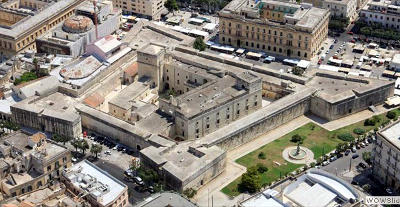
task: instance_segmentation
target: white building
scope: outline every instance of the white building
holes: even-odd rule
[[[241,207],[289,207],[289,205],[285,204],[274,196],[280,193],[276,191],[271,189],[268,189],[255,195],[245,200],[238,205]]]
[[[367,5],[362,8],[360,15],[360,19],[370,24],[373,23],[379,23],[383,26],[387,28],[391,28],[393,29],[400,30],[400,5],[397,1],[393,0],[391,1],[380,0],[376,1],[370,1]]]
[[[113,5],[114,5],[122,10],[124,14],[132,14],[152,20],[158,20],[160,19],[162,14],[167,13],[167,11],[165,7],[164,8],[164,4],[166,0],[113,0]]]
[[[395,54],[392,59],[389,66],[391,70],[398,72],[400,72],[400,54]]]
[[[112,206],[117,206],[119,207],[128,206],[128,187],[123,183],[87,160],[83,160],[64,171],[62,179],[64,180],[67,187],[74,194],[88,195],[84,198],[93,206],[105,207]]]
[[[398,192],[400,192],[400,176],[399,172],[400,168],[399,162],[400,152],[400,121],[397,122],[388,126],[382,130],[377,133],[377,139],[374,147],[372,153],[372,158],[371,160],[373,164],[373,175],[383,184],[389,187]]]
[[[322,8],[329,9],[331,13],[331,16],[342,17],[346,17],[350,19],[350,21],[354,20],[355,16],[356,18],[357,0],[325,0],[323,1],[322,2]]]
[[[354,203],[359,198],[358,194],[352,186],[341,179],[322,170],[314,169],[310,169],[307,173],[297,178],[297,180],[286,187],[283,192],[283,202],[292,206],[306,207],[313,206],[325,207],[326,206],[337,206],[342,205],[349,203]]]

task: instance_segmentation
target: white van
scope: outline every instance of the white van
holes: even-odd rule
[[[359,62],[358,63],[356,66],[357,69],[360,69],[362,65],[362,62],[361,61]]]
[[[326,54],[322,54],[321,56],[321,60],[324,60],[326,58]]]

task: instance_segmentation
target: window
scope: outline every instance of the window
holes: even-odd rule
[[[220,120],[218,118],[216,121],[216,124],[219,124],[220,122]]]
[[[51,169],[51,165],[47,166],[47,171],[50,171]]]
[[[230,117],[230,115],[228,113],[226,116],[226,119],[229,119]]]
[[[196,134],[198,134],[199,133],[199,129],[196,129]]]
[[[240,110],[237,110],[237,115],[239,115],[240,114]]]
[[[256,105],[258,104],[256,100],[254,103],[254,106],[258,106]]]
[[[207,123],[206,128],[209,129],[210,125],[208,124]]]

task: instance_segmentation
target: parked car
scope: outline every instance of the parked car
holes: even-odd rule
[[[104,154],[109,155],[111,155],[111,151],[109,150],[108,150],[104,152]]]
[[[353,185],[359,185],[359,182],[354,180],[350,183]]]
[[[359,155],[357,154],[353,154],[352,157],[352,159],[355,159],[359,157]]]
[[[334,47],[333,43],[332,45],[330,45],[329,49],[333,49]]]
[[[350,150],[354,153],[356,152],[356,147],[354,147]]]
[[[142,186],[143,184],[144,186],[144,183],[142,179],[140,177],[136,176],[135,178],[134,176],[134,179],[137,184]]]
[[[361,142],[360,146],[363,148],[366,146],[364,142]]]
[[[385,189],[388,194],[391,195],[393,194],[393,190],[391,188],[387,188]]]
[[[74,156],[73,158],[72,156],[71,161],[75,163],[76,161],[77,163],[77,160]]]
[[[350,35],[351,35],[355,34],[354,33],[350,31],[348,32],[346,33]]]
[[[360,167],[364,169],[367,168],[367,165],[361,162],[357,165]]]
[[[336,160],[337,160],[337,156],[334,156],[330,158],[330,162],[332,162]]]
[[[325,162],[322,162],[322,166],[325,166],[329,164],[331,162],[327,161],[323,161]]]
[[[345,152],[345,154],[346,156],[350,154],[351,150],[349,149],[348,148]]]
[[[148,192],[153,193],[154,193],[154,189],[153,186],[149,186],[147,189]]]

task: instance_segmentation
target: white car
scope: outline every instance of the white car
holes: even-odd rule
[[[322,166],[325,166],[329,164],[331,162],[327,161],[323,161],[325,162],[322,162]]]
[[[329,54],[329,50],[328,51],[327,49],[326,54]]]
[[[77,159],[74,157],[72,157],[71,160],[73,162],[77,162]]]
[[[104,152],[104,154],[109,155],[111,155],[111,151],[109,150],[108,150]]]

